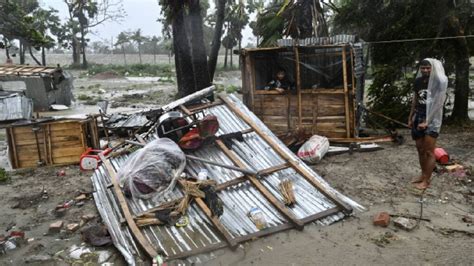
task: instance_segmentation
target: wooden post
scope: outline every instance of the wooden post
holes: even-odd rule
[[[150,244],[146,239],[136,224],[132,216],[128,206],[125,198],[122,192],[114,169],[110,162],[101,154],[99,155],[109,174],[112,182],[114,191],[127,223],[130,230],[131,230],[132,234],[142,248],[143,248],[150,258],[157,258],[158,253]]]
[[[354,69],[354,58],[353,49],[351,46],[350,52],[351,64],[352,84],[352,97],[351,97],[353,105],[352,113],[353,121],[353,135],[352,133],[351,137],[356,137],[356,126],[357,128],[356,121],[356,117],[357,105],[358,105],[356,97],[356,85]]]
[[[234,105],[227,99],[223,97],[220,97],[226,104],[238,117],[244,121],[263,139],[274,149],[276,153],[289,163],[290,163],[292,167],[310,183],[324,195],[330,199],[338,206],[348,213],[352,212],[352,207],[347,204],[341,200],[335,195],[331,192],[330,192],[318,181],[307,170],[301,166],[299,162],[292,159],[279,145],[276,141],[271,138],[266,134],[256,125],[254,121]]]
[[[343,71],[343,77],[344,95],[344,99],[345,105],[344,103],[345,111],[345,117],[346,133],[346,137],[350,139],[350,124],[349,103],[348,87],[347,80],[347,72],[346,51],[346,46],[342,46],[342,51]]]
[[[300,67],[299,54],[299,50],[297,46],[294,46],[295,60],[296,80],[297,98],[298,118],[298,126],[301,130],[302,126],[302,107],[301,88],[301,84]]]
[[[300,220],[281,202],[277,198],[254,176],[248,175],[244,175],[252,184],[271,204],[282,214],[287,218],[300,230],[302,230],[305,224]],[[219,139],[215,141],[219,147],[227,156],[230,159],[238,166],[244,168],[246,167],[234,153],[226,147],[226,145]]]
[[[8,128],[10,139],[11,146],[12,148],[13,158],[12,163],[14,164],[13,168],[20,168],[18,155],[17,153],[15,137],[14,133],[14,129],[15,128],[12,127]]]

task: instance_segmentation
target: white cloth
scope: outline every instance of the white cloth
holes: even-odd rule
[[[427,88],[426,113],[426,122],[428,125],[427,131],[433,131],[439,133],[442,124],[443,116],[443,108],[446,97],[447,86],[448,84],[448,80],[441,62],[439,60],[431,58],[423,59],[429,61],[431,65],[431,71],[429,79]],[[419,72],[417,77],[421,76],[421,72]]]

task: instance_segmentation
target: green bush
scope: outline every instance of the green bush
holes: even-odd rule
[[[8,174],[5,169],[0,167],[0,183],[3,183],[9,181],[10,178]]]
[[[393,67],[385,65],[377,68],[374,72],[374,80],[368,90],[368,108],[374,111],[404,123],[408,122],[407,121],[411,106],[414,77],[410,75],[402,77],[399,71]],[[374,115],[368,114],[369,122],[372,121],[388,127],[391,126],[391,122]]]
[[[93,98],[93,97],[83,94],[81,94],[77,96],[77,99],[82,101],[86,101],[94,99]]]

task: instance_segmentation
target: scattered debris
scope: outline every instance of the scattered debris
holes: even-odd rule
[[[93,246],[97,246],[98,247],[107,245],[113,242],[106,227],[102,225],[98,224],[94,224],[87,227],[81,230],[82,239],[87,243]]]
[[[262,230],[266,228],[267,227],[267,223],[263,213],[261,209],[257,207],[251,208],[248,214],[249,218],[253,221],[256,227],[260,230]]]
[[[63,226],[64,222],[62,220],[58,220],[60,221],[57,221],[53,223],[51,223],[49,227],[48,234],[52,234],[59,233]]]
[[[434,151],[435,158],[437,161],[439,163],[443,165],[448,164],[450,160],[448,153],[442,148],[437,147]]]
[[[288,179],[289,180],[284,180],[280,182],[279,187],[280,191],[282,194],[284,199],[285,205],[290,206],[294,205],[296,203],[296,199],[294,193],[293,185],[292,181]]]
[[[416,220],[403,217],[396,217],[393,222],[395,226],[396,226],[407,231],[412,231],[415,227],[416,229],[417,224]]]
[[[372,238],[372,240],[376,245],[380,247],[384,247],[388,244],[389,244],[393,241],[398,240],[398,237],[394,234],[391,232],[385,232],[385,233],[377,237]]]
[[[299,158],[309,163],[315,163],[321,160],[327,152],[330,146],[328,138],[321,136],[317,135],[313,135],[311,138],[302,145],[297,154]]]
[[[24,262],[28,264],[31,263],[45,263],[49,261],[53,260],[53,257],[49,255],[33,255],[26,257],[24,260]]]
[[[80,225],[77,223],[70,223],[72,224],[68,224],[66,227],[66,229],[70,232],[75,232],[78,228],[79,230]]]

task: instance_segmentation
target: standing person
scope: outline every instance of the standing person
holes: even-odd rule
[[[435,159],[434,152],[436,140],[439,135],[443,117],[443,108],[446,97],[446,93],[448,80],[446,76],[441,62],[436,59],[427,58],[421,61],[419,68],[420,72],[414,83],[414,96],[412,101],[412,105],[408,121],[408,124],[411,128],[412,138],[416,141],[416,145],[421,169],[421,175],[412,181],[416,189],[423,190],[429,187],[432,173],[435,167]]]

